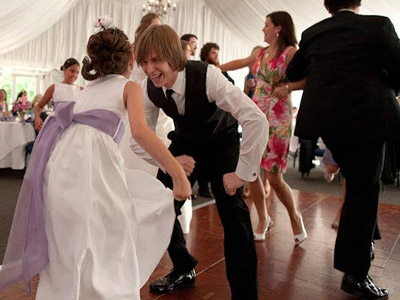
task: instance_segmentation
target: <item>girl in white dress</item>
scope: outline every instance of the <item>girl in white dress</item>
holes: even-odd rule
[[[87,46],[89,58],[85,58],[81,72],[85,79],[94,81],[78,95],[76,103],[61,103],[54,116],[49,117],[38,137],[20,194],[4,262],[0,274],[0,288],[22,278],[28,285],[31,277],[40,272],[40,280],[36,300],[70,299],[89,300],[140,300],[140,287],[145,283],[164,253],[169,243],[175,215],[173,204],[173,198],[182,200],[191,196],[191,188],[183,169],[152,130],[148,127],[143,113],[141,88],[135,83],[128,80],[133,63],[131,46],[126,35],[118,28],[108,28],[91,36]],[[116,143],[122,135],[127,114],[133,137],[173,178],[173,192],[167,189],[155,178],[141,171],[130,170],[125,174],[123,159]],[[38,188],[42,179],[44,188]]]
[[[59,102],[64,101],[75,101],[77,93],[82,89],[80,86],[74,84],[78,77],[80,70],[80,65],[78,61],[74,58],[70,58],[65,61],[63,65],[60,69],[64,72],[64,78],[63,82],[50,85],[42,98],[39,102],[35,107],[35,129],[40,130],[43,125],[43,121],[40,117],[41,112],[45,105],[52,99],[54,108],[55,110]]]

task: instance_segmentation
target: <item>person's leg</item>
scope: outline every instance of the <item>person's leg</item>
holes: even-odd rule
[[[257,257],[248,207],[242,197],[242,192],[239,188],[234,196],[229,196],[225,191],[223,184],[223,175],[235,171],[239,154],[239,141],[235,142],[230,141],[226,143],[221,142],[218,147],[214,147],[213,158],[209,166],[212,177],[210,178],[212,191],[215,196],[218,211],[224,230],[224,248],[227,277],[231,288],[232,300],[254,300],[258,299],[257,265]]]
[[[260,235],[260,236],[260,240],[264,240],[261,236],[263,234],[265,238],[265,233],[268,228],[270,222],[270,218],[268,215],[266,204],[266,198],[263,184],[260,175],[258,175],[256,181],[247,183],[249,188],[250,193],[256,209],[258,217],[258,223],[257,227],[255,231],[255,235]]]
[[[291,223],[292,228],[294,235],[298,235],[303,233],[303,229],[302,219],[301,215],[296,206],[294,196],[292,191],[288,184],[284,180],[281,172],[275,173],[267,172],[267,178],[272,188],[281,202],[286,208],[288,212]]]
[[[328,164],[325,164],[324,167],[324,178],[327,183],[332,182],[335,176],[338,172],[339,168],[337,166]]]
[[[269,139],[267,148],[263,155],[261,166],[265,171],[265,177],[271,187],[271,191],[274,191],[277,197],[287,209],[290,218],[292,229],[295,237],[295,243],[298,244],[305,240],[307,235],[301,215],[297,209],[293,193],[290,187],[284,180],[282,174],[286,170],[288,159],[288,153],[291,136],[291,125],[288,126],[282,119],[280,126],[270,126],[269,131]]]
[[[334,158],[340,167],[343,175],[346,179],[346,194],[341,216],[339,228],[335,246],[334,261],[334,267],[345,273],[342,280],[341,289],[351,294],[368,299],[388,299],[388,291],[382,287],[376,286],[368,274],[370,268],[372,256],[372,242],[374,235],[378,233],[376,226],[378,203],[380,188],[380,181],[383,165],[383,152],[384,148],[383,141],[375,140],[361,140],[351,141],[336,139],[325,139],[325,143],[331,150]],[[349,143],[356,144],[362,151],[349,151]]]
[[[207,198],[213,198],[213,196],[210,190],[209,186],[209,182],[207,178],[201,173],[200,172],[197,178],[198,188],[198,195]]]
[[[326,182],[332,182],[336,174],[338,173],[339,169],[338,165],[337,164],[333,158],[332,155],[331,151],[327,148],[325,148],[323,158],[322,157],[322,162],[324,165],[324,178]]]
[[[265,196],[267,200],[267,204],[269,200],[271,198],[273,194],[273,190],[272,190],[269,182],[267,178],[267,175],[265,175],[263,183],[264,185]]]
[[[344,202],[346,191],[346,181],[343,177],[342,190],[342,197],[340,205],[336,213],[336,215],[334,219],[331,224],[331,227],[334,228],[338,228],[339,226],[341,214]]]
[[[165,293],[173,291],[179,288],[194,285],[196,275],[194,268],[198,263],[196,259],[191,255],[186,247],[186,243],[181,225],[177,218],[181,213],[181,207],[184,205],[185,201],[174,201],[176,216],[170,243],[168,247],[168,253],[171,259],[173,266],[172,272],[154,281],[150,285],[150,290],[155,293]],[[174,156],[185,154],[190,155],[182,145],[173,141],[169,148],[169,149]],[[165,186],[172,189],[173,184],[172,179],[169,175],[160,170],[159,169],[157,177]],[[189,179],[192,185],[194,184],[196,177],[192,175]]]
[[[179,273],[184,273],[188,272],[194,268],[197,264],[197,260],[191,255],[186,247],[186,243],[182,229],[179,221],[176,217],[170,243],[168,247],[168,252],[170,257],[172,261],[174,270]],[[172,188],[172,181],[171,177],[167,174],[160,170],[159,171],[157,177],[167,188]],[[181,207],[184,205],[185,201],[176,201],[175,199],[174,203],[176,215],[178,217],[181,213]]]
[[[370,266],[370,249],[374,231],[376,224],[378,203],[380,188],[380,178],[382,170],[383,158],[383,142],[374,140],[363,140],[351,141],[351,143],[356,143],[362,151],[355,152],[349,151],[349,141],[334,139],[323,139],[331,151],[335,160],[340,167],[343,175],[346,180],[346,191],[345,200],[342,211],[335,248],[334,263],[335,268],[347,274],[361,278],[367,276]]]
[[[248,188],[248,183],[245,183],[244,187],[243,188],[243,197],[245,198],[249,198],[251,194],[250,193],[249,186]]]

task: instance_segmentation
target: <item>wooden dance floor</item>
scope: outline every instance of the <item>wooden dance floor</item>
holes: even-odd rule
[[[279,201],[274,198],[269,204],[269,210],[274,222],[265,241],[256,243],[259,262],[259,299],[282,300],[334,300],[355,299],[340,290],[342,274],[333,269],[332,265],[334,244],[336,233],[330,226],[340,202],[338,197],[329,195],[294,191],[300,209],[302,213],[309,236],[307,240],[299,246],[294,246],[293,237],[288,216],[285,209]],[[194,210],[191,231],[187,236],[188,249],[198,260],[196,286],[164,295],[157,295],[149,293],[148,282],[142,290],[142,300],[152,300],[156,299],[167,300],[230,300],[230,292],[225,273],[225,265],[223,251],[223,233],[216,209],[215,203],[213,204]],[[383,237],[376,245],[375,260],[370,272],[375,282],[383,286],[389,290],[391,300],[400,299],[400,206],[381,204],[379,210],[379,222]],[[0,300],[13,299],[27,299],[22,284],[17,284],[0,292]],[[152,275],[151,280],[169,272],[172,264],[166,254]],[[257,222],[254,205],[249,201],[253,224]],[[38,282],[37,277],[33,283],[35,292]]]

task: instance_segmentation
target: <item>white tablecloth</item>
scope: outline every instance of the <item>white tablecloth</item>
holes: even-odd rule
[[[27,123],[11,122],[0,122],[0,168],[25,169],[25,156],[26,152],[25,150],[26,144],[35,140],[35,133],[34,129],[32,125]]]

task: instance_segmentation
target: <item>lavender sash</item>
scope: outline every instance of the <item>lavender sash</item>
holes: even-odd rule
[[[69,102],[69,101],[55,101],[53,103],[53,111],[57,111],[59,108],[58,109],[59,104]],[[71,102],[72,102],[74,101],[70,101]]]
[[[74,122],[91,126],[111,136],[117,144],[121,140],[124,130],[124,126],[119,116],[109,110],[95,109],[73,115],[73,108],[76,102],[59,102],[54,116],[49,117],[36,139],[29,165],[26,171],[20,192],[6,251],[0,275],[0,289],[21,280],[25,282],[27,294],[30,294],[30,280],[48,265],[48,243],[45,231],[44,218],[44,203],[43,188],[44,172],[49,158],[54,145],[63,132]]]

